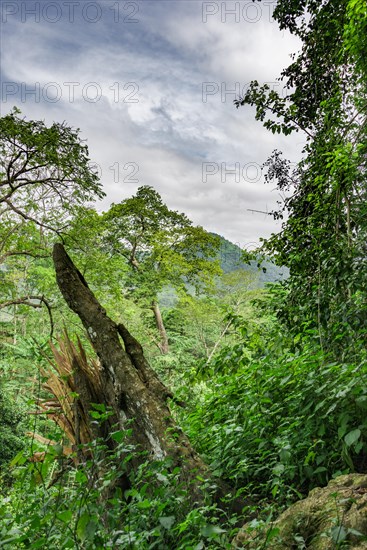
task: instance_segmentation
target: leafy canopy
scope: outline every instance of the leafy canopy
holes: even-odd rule
[[[193,225],[186,215],[169,209],[163,202],[158,192],[149,186],[143,186],[138,189],[136,195],[117,204],[113,204],[104,217],[106,224],[105,242],[112,254],[119,254],[124,257],[132,272],[130,284],[134,291],[150,297],[156,297],[158,293],[165,285],[170,284],[178,290],[185,290],[185,283],[200,285],[210,283],[213,276],[220,273],[218,262],[214,261],[219,245],[218,237],[210,234],[201,227]]]
[[[88,148],[81,140],[77,130],[73,130],[64,123],[54,123],[48,128],[43,121],[27,121],[19,116],[20,112],[16,109],[0,119],[0,205],[2,205],[2,220],[5,213],[12,218],[25,219],[55,230],[60,229],[65,221],[65,215],[71,212],[74,206],[104,195],[97,177],[89,167]]]
[[[288,197],[274,217],[284,219],[281,232],[271,237],[264,246],[266,252],[276,256],[278,263],[289,267],[291,276],[286,285],[290,291],[287,303],[283,308],[283,317],[297,332],[305,328],[318,330],[321,347],[339,354],[355,356],[364,345],[362,340],[365,329],[366,309],[361,298],[367,283],[366,275],[367,197],[366,193],[367,155],[367,71],[366,60],[367,11],[366,2],[358,0],[279,0],[274,13],[281,29],[287,29],[302,39],[302,49],[289,66],[281,74],[280,80],[285,84],[283,96],[254,81],[245,96],[236,101],[237,106],[248,104],[256,106],[256,116],[270,131],[287,134],[301,130],[305,132],[306,140],[302,160],[296,170],[290,171],[289,163],[276,150],[267,162],[268,179],[277,181],[278,187]]]

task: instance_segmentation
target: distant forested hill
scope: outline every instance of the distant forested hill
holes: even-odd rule
[[[239,246],[218,235],[221,241],[219,256],[221,267],[224,273],[229,273],[239,269],[243,269],[255,273],[257,276],[257,286],[261,287],[265,285],[265,283],[283,280],[289,276],[289,269],[285,267],[280,268],[273,263],[269,261],[262,263],[262,268],[257,269],[257,260],[252,260],[249,264],[242,261],[242,251]],[[266,270],[264,274],[263,267]]]
[[[281,268],[269,261],[263,262],[260,270],[257,266],[257,261],[253,260],[249,264],[242,261],[242,251],[240,247],[221,236],[217,235],[220,239],[221,243],[218,255],[223,272],[228,273],[236,271],[240,269],[251,272],[255,275],[254,280],[254,288],[262,288],[267,283],[281,281],[288,277],[290,271],[285,267]],[[159,303],[161,307],[171,308],[177,303],[177,295],[175,291],[172,287],[167,286],[159,295]],[[265,268],[265,273],[262,268]],[[188,291],[191,291],[190,286]]]

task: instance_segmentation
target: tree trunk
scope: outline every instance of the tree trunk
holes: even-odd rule
[[[159,348],[162,354],[166,354],[169,352],[169,348],[168,339],[166,331],[159,306],[157,301],[153,299],[152,306],[152,310],[154,314],[156,325],[160,335],[160,339]]]
[[[120,429],[132,428],[133,440],[140,450],[148,451],[152,458],[159,459],[169,456],[173,463],[173,467],[180,466],[181,476],[194,498],[202,500],[201,492],[198,486],[197,475],[208,477],[208,469],[191,445],[188,439],[174,421],[167,404],[167,398],[172,396],[146,361],[141,346],[123,325],[118,325],[110,319],[89,288],[83,276],[77,269],[61,244],[55,244],[53,254],[57,282],[62,294],[68,305],[80,318],[87,332],[89,338],[99,358],[102,369],[102,402],[111,407],[115,414],[109,421],[111,426],[117,423]]]

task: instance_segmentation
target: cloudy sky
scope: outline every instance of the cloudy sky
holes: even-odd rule
[[[1,6],[1,115],[5,114],[16,104],[27,118],[42,119],[48,123],[65,121],[71,126],[80,128],[82,137],[87,139],[91,158],[98,166],[107,197],[97,208],[102,209],[135,193],[140,185],[151,185],[156,188],[170,208],[185,212],[194,222],[222,235],[245,248],[280,228],[268,215],[252,213],[247,209],[270,211],[279,198],[273,186],[264,184],[260,166],[275,148],[281,149],[292,162],[298,159],[305,138],[300,133],[289,137],[273,136],[254,120],[254,110],[249,107],[234,109],[233,100],[253,79],[270,84],[280,91],[280,83],[275,80],[282,69],[290,63],[289,54],[300,49],[297,40],[279,29],[271,17],[275,2],[267,1],[254,5],[252,1],[148,0],[143,1],[107,0],[92,1],[61,0],[3,0]]]

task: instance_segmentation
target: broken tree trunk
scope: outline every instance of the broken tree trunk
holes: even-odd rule
[[[148,451],[152,458],[161,459],[168,457],[173,461],[173,467],[178,466],[181,470],[181,479],[185,482],[193,497],[201,500],[201,493],[198,488],[197,475],[208,477],[207,467],[192,447],[188,439],[174,421],[167,404],[167,398],[172,396],[146,361],[141,346],[123,325],[118,325],[109,317],[92,292],[81,273],[77,269],[61,244],[55,244],[53,254],[57,282],[62,294],[68,305],[80,318],[101,363],[102,391],[99,400],[115,412],[109,424],[118,424],[119,429],[132,428],[134,442],[142,451]],[[219,493],[224,492],[222,487]]]

